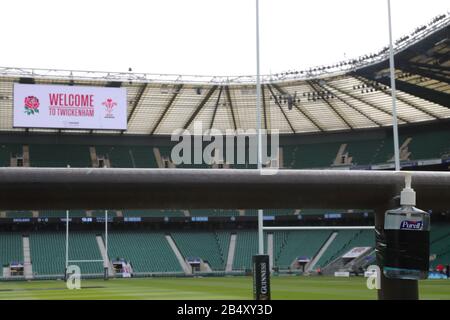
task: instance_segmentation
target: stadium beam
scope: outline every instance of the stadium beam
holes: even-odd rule
[[[211,130],[213,126],[216,115],[219,105],[223,89],[223,86],[221,86],[219,92],[214,109],[212,117],[210,122],[209,129]]]
[[[268,88],[270,92],[271,93],[276,105],[278,106],[285,119],[293,133],[297,133],[296,132],[294,128],[291,123],[277,98],[272,89],[270,85],[267,85]]]
[[[307,119],[311,122],[311,124],[317,128],[318,130],[322,132],[325,131],[323,127],[322,126],[318,124],[318,122],[313,119],[311,115],[309,115],[306,109],[303,110],[299,108],[295,103],[294,106],[299,112],[301,114]],[[272,84],[272,85],[280,94],[285,95],[286,93],[282,88],[275,84]]]
[[[267,120],[267,110],[265,96],[265,85],[261,85],[261,89],[262,105],[264,120],[264,129],[269,130]]]
[[[232,117],[233,122],[234,130],[237,130],[236,118],[235,117],[232,101],[231,99],[229,86],[225,86],[225,91],[228,103],[229,103],[230,110]]]
[[[397,194],[397,190],[404,185],[404,172],[383,171],[335,170],[279,170],[273,175],[261,174],[260,170],[244,169],[136,169],[102,168],[24,168],[6,167],[0,169],[0,210],[90,209],[140,209],[163,208],[178,209],[201,208],[245,209],[260,208],[301,208],[342,209],[357,208],[374,209],[386,204]],[[428,172],[412,171],[411,175],[414,188],[417,193],[417,206],[425,210],[447,210],[450,203],[450,172]]]
[[[405,104],[422,112],[435,119],[439,119],[440,118],[436,115],[435,115],[419,105],[411,102],[407,101],[403,98],[397,94],[396,99]],[[391,94],[386,90],[379,85],[377,81],[374,82],[376,83],[371,83],[369,79],[357,75],[356,78],[360,81],[361,81],[368,86],[372,86],[373,87],[379,91],[389,96],[391,96]],[[396,82],[397,84],[397,80],[396,78]]]
[[[384,113],[390,115],[388,116],[392,117],[392,112],[384,109],[380,107],[375,104],[370,102],[347,91],[340,89],[338,89],[336,88],[337,91],[356,100],[373,108]],[[399,119],[406,123],[410,123],[410,121],[409,121],[398,115],[397,114],[398,119]],[[357,79],[356,76],[355,79]]]
[[[400,63],[406,63],[413,67],[420,68],[424,68],[430,72],[436,72],[446,74],[444,73],[450,71],[450,67],[441,65],[435,65],[423,63],[413,62],[409,61],[407,62],[403,62],[403,60],[401,60]]]
[[[331,88],[332,90],[337,91],[341,94],[340,90],[330,84],[326,82],[325,83],[326,88],[325,86],[319,83],[315,83],[317,84],[322,88],[325,90],[329,91],[333,94],[335,98],[355,111],[372,122],[380,127],[382,127],[382,123],[381,123],[370,116],[368,114],[364,113],[360,110],[347,101],[340,97],[340,95],[337,95],[330,91],[327,87]]]
[[[205,105],[208,102],[212,95],[214,93],[218,86],[217,85],[213,85],[209,90],[198,106],[197,106],[192,114],[188,120],[183,126],[183,129],[187,129],[192,122]]]
[[[327,99],[322,97],[322,99],[324,102],[338,117],[339,118],[347,125],[350,130],[353,130],[354,128],[344,116],[330,103]],[[314,82],[310,81],[306,81],[307,84],[318,94],[320,90],[319,91],[320,86],[319,85],[319,89]]]
[[[150,133],[151,135],[154,134],[157,129],[164,118],[166,114],[174,102],[179,93],[180,93],[183,86],[182,84],[179,84],[175,89],[172,95],[172,96],[161,114],[155,124],[151,132]]]
[[[444,83],[448,83],[450,82],[450,78],[446,77],[439,72],[424,69],[420,67],[416,67],[402,61],[399,63],[397,63],[397,68],[398,68],[412,74],[414,74],[434,80],[439,81]]]
[[[450,103],[449,94],[441,92],[421,86],[416,85],[403,81],[400,79],[396,79],[396,86],[399,91],[407,93],[411,95],[416,96],[434,103],[441,105],[445,107],[450,108]],[[386,86],[390,86],[389,78],[383,77],[379,78],[370,73],[357,70],[355,73],[370,80],[379,82]]]
[[[127,118],[127,123],[128,123],[134,114],[135,110],[139,104],[141,100],[141,99],[148,87],[148,83],[147,83],[143,85],[142,85],[140,89],[137,94],[132,107],[129,115]]]

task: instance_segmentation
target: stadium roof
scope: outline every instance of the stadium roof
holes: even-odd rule
[[[9,68],[0,68],[0,131],[63,132],[126,134],[170,134],[178,128],[192,129],[194,122],[201,121],[204,129],[215,128],[220,130],[256,128],[255,76],[221,77],[189,76],[102,72]],[[282,133],[294,133],[349,130],[390,126],[392,121],[388,49],[386,47],[376,53],[326,66],[262,76],[262,115],[263,128],[278,129]],[[25,129],[13,128],[13,86],[15,82],[43,84],[55,84],[123,87],[127,89],[128,99],[128,128],[125,132],[117,131],[37,129]],[[450,15],[445,14],[437,17],[427,25],[419,27],[412,33],[396,41],[395,51],[398,119],[400,125],[412,123],[450,119],[450,47],[449,43]]]

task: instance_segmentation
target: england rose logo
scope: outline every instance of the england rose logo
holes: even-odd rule
[[[24,106],[25,110],[24,112],[28,115],[34,115],[35,113],[39,113],[39,101],[37,97],[33,96],[29,96],[24,99]]]
[[[102,105],[106,107],[107,114],[106,114],[105,118],[114,118],[113,111],[114,107],[117,106],[117,103],[115,102],[110,98],[107,99],[107,100],[102,103]]]

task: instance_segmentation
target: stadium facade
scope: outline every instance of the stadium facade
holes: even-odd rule
[[[255,80],[252,76],[229,77],[212,77],[31,69],[19,68],[0,68],[0,166],[7,167],[136,168],[178,168],[255,169],[256,165],[247,162],[239,164],[226,162],[224,155],[217,154],[214,163],[174,165],[171,150],[175,143],[170,136],[178,129],[193,131],[195,123],[202,123],[204,130],[247,130],[256,128]],[[331,65],[262,76],[262,127],[271,132],[278,130],[281,134],[276,165],[281,169],[390,170],[394,169],[391,100],[388,49],[383,47],[379,52]],[[257,252],[256,209],[149,209],[117,208],[108,211],[109,233],[107,245],[104,232],[105,211],[86,208],[71,211],[70,256],[72,260],[98,260],[98,263],[79,262],[83,276],[103,276],[105,266],[112,277],[130,273],[134,276],[212,274],[247,274],[251,268],[251,256]],[[404,170],[448,171],[450,163],[450,76],[449,15],[442,15],[396,42],[395,54],[401,165]],[[127,93],[127,130],[20,128],[13,126],[14,87],[16,83],[92,87],[125,88]],[[337,271],[359,273],[375,261],[375,238],[372,230],[322,230],[318,231],[275,231],[264,234],[273,271],[283,273],[319,273],[332,274]],[[34,210],[0,210],[0,264],[4,266],[0,278],[23,277],[29,279],[63,277],[65,269],[65,210]],[[285,208],[265,210],[265,224],[269,226],[304,225],[374,225],[374,217],[371,208],[349,208],[345,210]],[[432,212],[431,250],[431,266],[450,265],[450,243],[449,212]],[[270,167],[275,164],[270,162],[263,165]],[[23,194],[24,204],[28,195]]]

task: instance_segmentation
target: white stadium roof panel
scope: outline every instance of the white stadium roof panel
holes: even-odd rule
[[[140,74],[128,72],[103,72],[14,68],[0,68],[0,131],[11,131],[54,132],[155,135],[170,135],[177,129],[192,129],[194,122],[201,121],[204,130],[214,128],[223,131],[227,129],[256,129],[256,89],[254,76],[230,77],[218,77]],[[379,53],[345,61],[333,65],[262,76],[261,125],[265,128],[287,134],[309,132],[351,130],[392,125],[392,104],[389,73],[388,53],[384,47]],[[29,128],[13,128],[13,83],[25,83],[109,87],[121,87],[127,89],[127,130],[68,130]],[[398,123],[403,124],[450,119],[450,48],[448,37],[450,26],[450,16],[446,16],[403,41],[398,42],[395,50]]]

